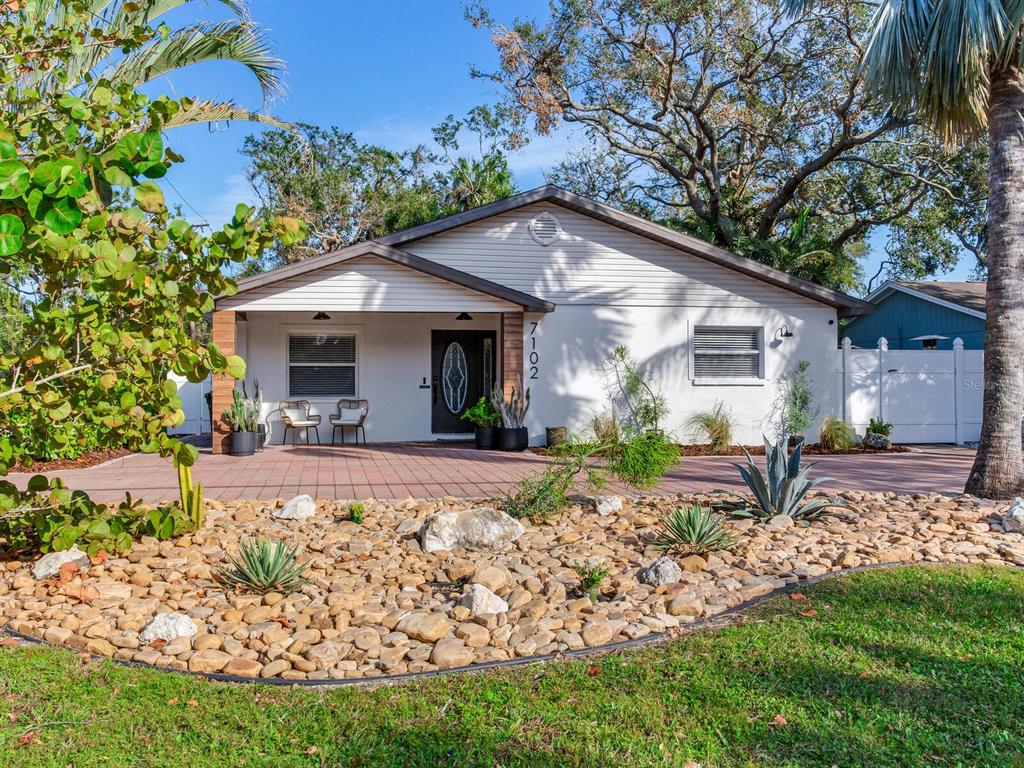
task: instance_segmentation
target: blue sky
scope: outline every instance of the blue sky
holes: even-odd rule
[[[287,120],[332,126],[355,133],[360,140],[400,149],[431,140],[430,129],[451,112],[460,116],[475,105],[494,102],[498,94],[493,84],[469,77],[470,65],[486,70],[495,68],[497,57],[487,31],[474,29],[464,18],[460,0],[250,0],[250,16],[266,28],[279,56],[287,62],[287,96],[269,105],[269,112]],[[198,126],[176,130],[167,139],[188,161],[169,174],[168,200],[181,202],[188,217],[218,225],[229,219],[236,203],[253,200],[243,173],[245,164],[239,150],[246,135],[261,129],[253,124],[238,122],[213,128]],[[258,108],[262,101],[256,81],[242,67],[209,62],[154,81],[147,90],[158,94],[232,98],[249,108]],[[536,140],[510,160],[518,188],[525,190],[543,183],[543,172],[561,159],[568,147],[581,142],[572,132],[563,131],[553,138]],[[547,0],[493,0],[488,4],[497,20],[547,15]],[[229,13],[214,1],[193,4],[164,17],[173,26],[197,20],[228,18]],[[877,269],[883,244],[878,237],[863,268],[869,277]],[[953,275],[954,279],[965,279],[971,268],[965,261]]]

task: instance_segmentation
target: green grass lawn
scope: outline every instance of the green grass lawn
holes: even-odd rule
[[[218,684],[171,674],[85,661],[67,650],[0,648],[0,766],[338,766],[662,766],[696,761],[705,766],[1024,766],[1024,572],[986,568],[938,569],[920,568],[869,572],[808,588],[804,601],[781,596],[756,608],[743,625],[698,633],[664,646],[575,662],[557,662],[492,673],[448,676],[415,684],[367,689],[302,690]]]

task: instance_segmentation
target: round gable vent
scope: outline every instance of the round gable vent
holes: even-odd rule
[[[552,214],[546,211],[540,213],[529,222],[528,229],[531,236],[535,241],[543,246],[551,245],[558,237],[560,232],[560,225],[556,217]]]

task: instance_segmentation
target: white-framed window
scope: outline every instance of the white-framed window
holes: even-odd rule
[[[739,383],[759,381],[763,379],[763,328],[748,326],[694,326],[693,331],[692,356],[692,378],[696,381],[718,382],[729,381]]]
[[[357,397],[357,338],[351,333],[309,332],[293,332],[288,335],[288,395],[293,398],[342,397]]]

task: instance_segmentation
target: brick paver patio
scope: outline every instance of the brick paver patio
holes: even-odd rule
[[[272,446],[252,457],[212,455],[206,446],[194,470],[194,479],[204,485],[207,497],[220,500],[289,498],[304,492],[317,498],[356,499],[371,497],[389,499],[453,496],[478,497],[504,493],[521,477],[541,470],[548,459],[538,455],[478,451],[465,444],[404,443],[361,446]],[[818,457],[817,475],[835,478],[826,487],[877,491],[961,493],[973,461],[973,451],[953,448],[927,448],[907,453]],[[126,491],[149,502],[178,498],[176,475],[169,460],[147,455],[134,455],[92,468],[57,472],[71,489],[82,489],[98,500],[121,500]],[[672,494],[719,488],[741,489],[741,481],[733,465],[736,457],[699,457],[685,458],[653,492]],[[10,479],[22,485],[29,475],[12,475]]]

